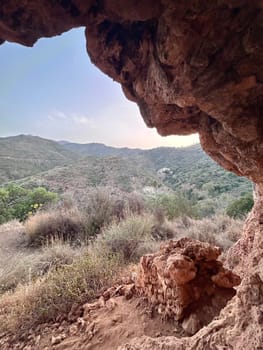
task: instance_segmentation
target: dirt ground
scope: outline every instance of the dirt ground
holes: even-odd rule
[[[184,335],[182,329],[174,322],[164,322],[159,315],[153,315],[151,311],[144,300],[135,296],[128,300],[125,296],[118,296],[109,299],[103,306],[100,302],[84,305],[82,315],[73,322],[65,321],[51,325],[43,325],[32,331],[31,334],[24,339],[19,341],[4,337],[0,338],[0,346],[1,350],[13,350],[17,349],[30,350],[83,350],[113,350],[129,341],[135,337],[146,335],[153,337],[158,337],[166,335],[171,335],[180,337]]]

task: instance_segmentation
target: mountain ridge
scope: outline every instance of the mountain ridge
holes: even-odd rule
[[[13,181],[27,187],[43,186],[53,191],[78,195],[98,186],[114,188],[126,192],[138,191],[142,193],[179,192],[194,202],[200,204],[204,213],[213,213],[219,207],[226,207],[233,199],[238,198],[251,190],[251,184],[247,179],[239,177],[232,173],[228,172],[222,168],[206,155],[199,144],[194,145],[183,148],[159,147],[148,150],[121,148],[117,148],[98,143],[79,144],[63,141],[63,143],[32,136],[20,135],[15,137],[0,138],[0,187]]]

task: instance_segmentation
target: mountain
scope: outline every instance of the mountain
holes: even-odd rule
[[[155,173],[158,172],[159,178],[161,177],[165,185],[170,187],[174,190],[183,190],[191,193],[196,192],[198,196],[200,191],[204,191],[209,192],[209,195],[217,196],[223,193],[229,193],[237,197],[246,192],[251,191],[251,183],[245,178],[239,177],[232,173],[225,170],[221,167],[209,157],[208,157],[199,144],[187,147],[178,148],[168,147],[161,147],[148,150],[110,147],[103,144],[94,143],[86,144],[80,144],[67,142],[63,146],[67,149],[78,153],[83,156],[88,156],[105,157],[114,156],[128,158],[141,157],[147,164],[147,169]]]
[[[79,155],[65,148],[57,142],[30,135],[19,135],[16,136],[0,138],[0,185],[9,181],[18,179],[41,172],[46,170],[51,169],[55,166],[71,163],[75,159],[80,159]]]
[[[7,182],[16,180],[19,184],[32,187],[37,186],[44,186],[56,192],[65,193],[81,198],[92,188],[99,186],[108,187],[112,189],[128,192],[134,191],[151,194],[155,193],[177,191],[182,193],[197,205],[202,215],[209,215],[225,207],[234,199],[246,193],[251,191],[252,187],[249,181],[225,170],[206,155],[199,144],[189,147],[183,148],[161,147],[149,150],[110,147],[100,143],[82,144],[72,143],[65,141],[56,142],[33,136],[20,135],[15,137],[0,138],[0,186]]]
[[[38,186],[43,186],[53,191],[63,193],[71,196],[79,201],[84,200],[88,192],[95,187],[104,187],[115,193],[124,192],[130,192],[134,191],[144,193],[145,191],[164,192],[169,191],[169,187],[165,185],[155,172],[153,172],[151,168],[147,166],[147,160],[140,157],[131,158],[117,157],[99,157],[89,156],[68,165],[54,167],[53,169],[16,181],[20,185],[32,188]]]
[[[99,157],[116,156],[122,156],[127,157],[139,155],[142,151],[143,150],[138,149],[120,148],[108,146],[105,145],[100,143],[92,143],[84,144],[72,143],[65,141],[59,141],[60,144],[64,146],[65,149],[75,152],[82,155],[83,156],[95,156]]]

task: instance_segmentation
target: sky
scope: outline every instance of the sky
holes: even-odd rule
[[[150,129],[145,126],[136,104],[127,100],[123,94],[120,85],[97,69],[91,62],[86,52],[84,28],[72,30],[57,37],[46,39],[40,39],[32,49],[17,44],[7,43],[0,46],[1,63],[0,68],[1,83],[0,90],[0,137],[22,134],[29,134],[55,140],[65,140],[82,143],[98,142],[117,147],[146,148],[152,148],[162,146],[171,146],[178,147],[190,145],[198,142],[198,135],[160,137],[155,129]]]

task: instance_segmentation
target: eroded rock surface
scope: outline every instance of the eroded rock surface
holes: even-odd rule
[[[140,269],[136,284],[137,289],[142,295],[147,297],[148,301],[157,312],[163,316],[163,318],[183,321],[182,325],[186,332],[191,335],[195,333],[202,327],[207,324],[218,314],[221,309],[235,294],[233,287],[240,284],[240,277],[229,270],[226,270],[217,259],[221,252],[219,248],[187,238],[183,238],[177,241],[172,240],[167,243],[163,244],[159,252],[142,256],[140,263]]]
[[[150,127],[156,127],[161,135],[200,133],[202,146],[210,156],[227,169],[248,177],[258,183],[263,183],[263,125],[262,118],[263,96],[263,75],[262,71],[263,55],[263,6],[261,0],[246,1],[242,0],[198,1],[167,0],[143,1],[131,0],[125,1],[125,5],[120,0],[47,0],[3,0],[0,4],[0,42],[6,40],[32,45],[39,37],[56,35],[75,27],[86,26],[87,48],[92,61],[103,71],[121,84],[127,97],[138,104],[146,124]]]
[[[143,117],[148,127],[156,127],[161,135],[177,134],[182,135],[199,132],[202,146],[207,153],[226,169],[248,177],[257,184],[259,195],[252,213],[246,222],[244,236],[229,254],[229,266],[237,256],[243,280],[237,294],[221,313],[220,318],[201,330],[190,340],[163,339],[159,340],[144,339],[125,349],[172,349],[176,348],[203,349],[207,348],[262,349],[263,337],[262,306],[263,234],[263,120],[262,116],[263,104],[263,0],[220,0],[216,1],[194,0],[185,1],[181,0],[129,0],[125,1],[115,0],[1,0],[0,5],[0,44],[7,40],[31,46],[40,37],[57,35],[73,27],[86,26],[87,49],[92,61],[104,72],[120,83],[126,96],[139,105]]]

